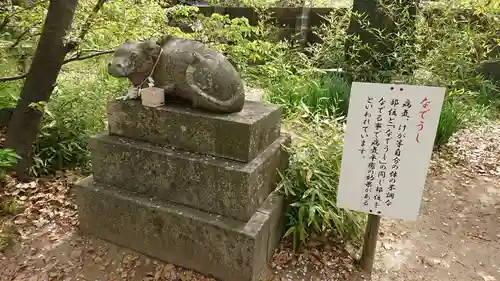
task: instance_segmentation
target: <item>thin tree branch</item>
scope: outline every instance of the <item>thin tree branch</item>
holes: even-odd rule
[[[108,0],[98,0],[98,1],[84,23],[79,36],[79,42],[71,42],[67,43],[67,54],[73,50],[74,50],[78,47],[80,42],[84,40],[85,37],[90,30],[91,25],[93,19],[103,6]],[[91,54],[85,56],[81,56],[82,51],[78,53],[75,57],[67,59],[63,63],[63,65],[70,62],[76,61],[83,60],[110,53],[114,52],[114,50],[108,50],[106,51],[101,51]],[[0,77],[0,82],[14,81],[26,78],[27,73],[23,73],[18,75],[5,77]],[[24,9],[11,14],[10,17],[11,17],[15,14],[25,10],[33,8],[39,4],[48,0],[40,0],[40,1]],[[8,19],[5,19],[6,23],[8,23]]]
[[[106,51],[101,51],[91,54],[83,56],[79,55],[76,56],[65,60],[63,61],[63,65],[71,62],[84,60],[88,59],[107,54],[113,53],[116,50],[104,50]],[[28,73],[23,73],[25,74],[21,74],[14,76],[0,77],[0,82],[5,82],[18,80],[26,78],[27,74]]]
[[[42,3],[50,1],[51,0],[41,0],[29,5],[29,6],[14,12],[10,11],[9,15],[5,17],[0,25],[0,31],[2,31],[7,25],[14,16],[23,12],[34,8]]]
[[[94,18],[108,0],[98,0],[98,1],[89,15],[83,24],[80,34],[77,41],[75,42],[68,42],[67,47],[68,53],[76,49],[79,45],[85,38],[89,31]]]
[[[8,1],[5,5],[7,5],[8,12],[8,16],[5,16],[5,17],[0,25],[0,31],[4,31],[3,30],[7,25],[10,21],[10,17],[13,12],[12,13],[13,8],[12,1]]]
[[[12,13],[11,15],[10,13],[10,17],[11,17],[17,14],[24,12],[24,11],[32,9],[41,4],[45,2],[51,1],[49,0],[41,0],[39,1],[38,1],[30,5],[29,6]]]
[[[24,36],[30,32],[31,28],[30,26],[30,28],[26,28],[25,31],[24,31],[18,36],[16,40],[9,48],[12,49],[18,45],[21,41]]]
[[[84,60],[99,56],[106,54],[109,54],[114,52],[116,50],[104,50],[106,51],[101,51],[88,55],[82,56],[78,55],[72,58],[70,58],[64,61],[63,64],[63,65],[70,62]]]
[[[95,49],[81,49],[83,50],[78,50],[78,51],[76,55],[77,56],[81,56],[86,53],[95,53],[106,52],[109,50]]]
[[[10,17],[5,17],[0,25],[0,31],[2,31],[7,25],[10,21]]]
[[[0,77],[0,82],[4,82],[18,80],[26,78],[27,74],[28,73],[23,73],[25,74],[22,74],[14,76]]]
[[[79,37],[80,41],[83,41],[87,33],[89,32],[92,21],[97,14],[103,6],[108,0],[98,0],[92,11],[87,18],[83,26]]]
[[[28,28],[20,34],[16,40],[9,48],[11,49],[15,47],[21,42],[22,38],[30,32],[32,28],[33,28],[37,25],[41,23],[42,22],[37,22],[32,26]],[[42,33],[38,33],[39,36]],[[36,37],[36,34],[35,35]]]

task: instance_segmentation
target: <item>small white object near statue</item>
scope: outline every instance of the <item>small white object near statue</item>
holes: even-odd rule
[[[143,106],[152,107],[156,107],[163,106],[165,103],[165,98],[164,89],[155,87],[149,87],[140,90],[140,94]]]

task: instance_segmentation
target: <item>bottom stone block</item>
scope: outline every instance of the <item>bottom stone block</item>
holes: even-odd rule
[[[223,281],[257,281],[264,267],[271,256],[283,232],[283,198],[273,192],[246,224],[241,222],[183,206],[159,201],[120,189],[95,183],[91,175],[76,184],[76,197],[82,234],[89,234],[169,263],[188,268]]]

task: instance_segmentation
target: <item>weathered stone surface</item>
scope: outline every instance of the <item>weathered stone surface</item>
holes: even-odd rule
[[[131,139],[147,141],[155,144],[168,145],[192,151],[245,162],[249,162],[278,138],[280,134],[281,122],[281,108],[274,105],[251,101],[246,101],[243,110],[237,113],[227,114],[219,114],[203,112],[188,108],[184,106],[167,102],[165,106],[150,108],[142,106],[141,102],[136,100],[110,101],[108,105],[108,121],[110,134],[126,137]]]
[[[267,253],[267,260],[270,260],[275,250],[284,234],[285,226],[285,222],[284,209],[285,205],[283,196],[274,190],[264,202],[258,209],[258,213],[259,212],[269,215],[269,233]]]
[[[278,233],[282,233],[280,222],[282,218],[283,201],[274,192],[248,222],[244,223],[179,205],[167,203],[138,195],[125,190],[101,185],[93,182],[91,176],[76,184],[76,193],[81,231],[85,234],[93,235],[108,241],[148,255],[158,259],[210,275],[222,281],[257,281],[259,274],[270,257],[269,253],[276,247]]]
[[[282,147],[283,144],[288,145],[290,139],[288,135],[281,136],[251,162],[247,163],[213,157],[197,153],[192,153],[167,147],[160,147],[146,142],[134,141],[120,137],[101,134],[91,138],[91,155],[94,178],[97,182],[125,189],[166,201],[183,204],[198,209],[226,216],[242,221],[247,221],[275,187],[279,177],[278,170],[284,171],[289,157]]]

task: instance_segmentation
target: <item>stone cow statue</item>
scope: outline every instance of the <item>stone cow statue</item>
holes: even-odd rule
[[[164,89],[167,95],[175,96],[183,100],[190,102],[193,108],[204,109],[212,112],[229,113],[241,111],[244,104],[245,95],[243,82],[238,72],[224,55],[195,40],[178,38],[170,35],[158,41],[149,40],[142,42],[128,40],[116,49],[114,57],[108,66],[108,72],[115,77],[128,77],[133,85],[122,99],[137,99],[140,95],[139,89],[152,84],[156,87]]]

